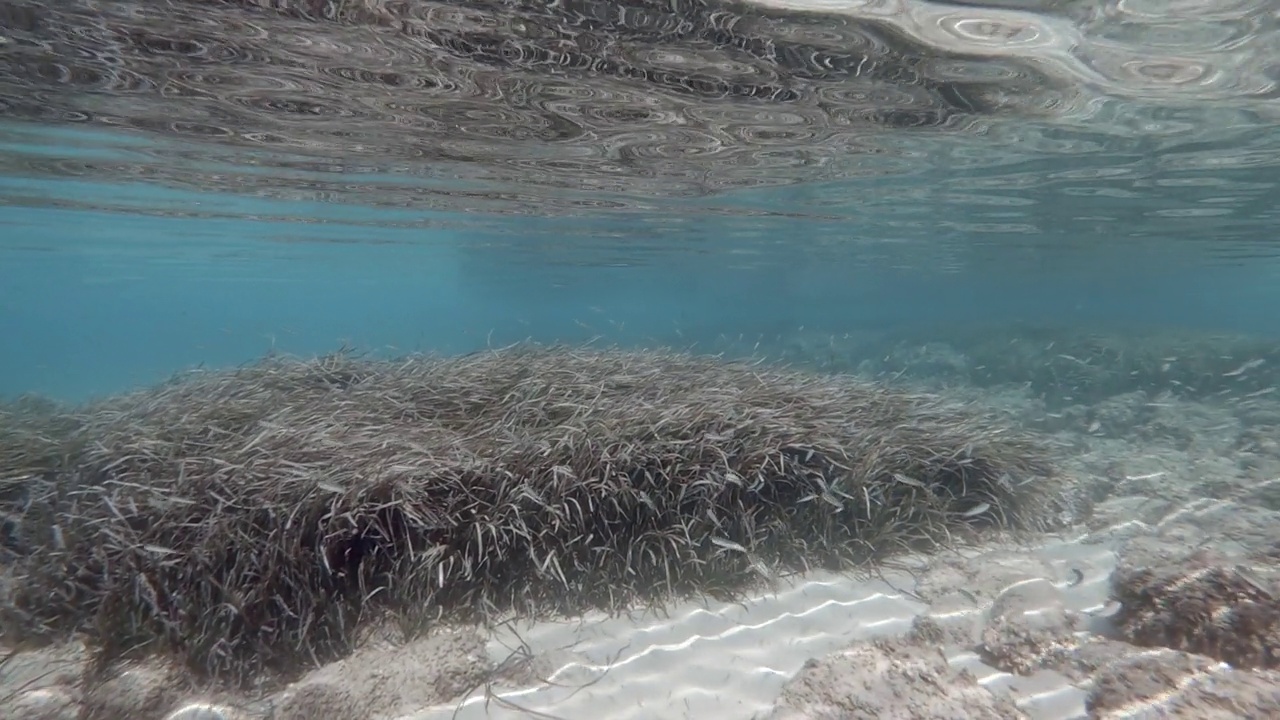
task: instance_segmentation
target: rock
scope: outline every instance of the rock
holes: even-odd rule
[[[952,720],[958,719],[1011,720],[1025,717],[1008,698],[997,697],[984,688],[966,671],[952,669],[938,650],[915,646],[901,641],[882,641],[853,647],[841,653],[807,662],[795,678],[786,685],[769,718],[779,720]]]
[[[1167,650],[1154,654],[1137,654],[1105,668],[1098,674],[1086,705],[1092,717],[1158,718],[1176,720],[1237,720],[1241,718],[1276,717],[1280,710],[1280,674],[1273,671],[1243,671],[1229,669],[1207,658],[1178,651]]]
[[[1114,619],[1115,625],[1125,639],[1137,645],[1162,647],[1205,655],[1228,663],[1237,668],[1271,668],[1280,666],[1280,574],[1265,566],[1253,567],[1223,562],[1222,556],[1207,552],[1199,552],[1165,565],[1121,566],[1113,576],[1113,596],[1121,605]]]
[[[51,686],[23,692],[11,701],[0,704],[0,720],[78,720],[79,707],[75,695],[69,688],[58,686]]]
[[[179,699],[178,684],[173,674],[167,669],[157,665],[144,664],[123,667],[114,676],[90,686],[83,698],[82,720],[119,720],[124,717],[133,720],[160,719],[176,705]]]
[[[273,709],[270,720],[367,720],[368,714],[362,712],[357,699],[350,690],[335,683],[309,682],[294,686]]]
[[[427,706],[452,699],[482,685],[493,668],[486,650],[484,638],[474,630],[452,632],[441,631],[407,642],[395,642],[385,639],[368,644],[350,656],[308,674],[299,684],[314,683],[343,688],[362,715],[399,716],[413,713]]]

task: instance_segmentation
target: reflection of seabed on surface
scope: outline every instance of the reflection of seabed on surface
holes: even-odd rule
[[[681,221],[696,217],[721,223],[718,235],[746,240],[790,233],[838,243],[857,237],[931,242],[954,232],[1054,246],[1102,236],[1125,217],[1142,216],[1128,242],[1195,236],[1217,248],[1269,239],[1275,180],[1267,170],[1279,155],[1269,39],[1280,35],[1255,3],[1188,7],[1175,28],[1139,4],[1127,3],[1098,18],[1081,8],[1030,11],[914,2],[847,4],[774,0],[726,8],[698,3],[669,10],[637,1],[616,17],[596,18],[584,4],[416,3],[406,9],[379,3],[354,4],[327,20],[295,1],[272,10],[247,0],[237,3],[178,3],[184,12],[120,1],[77,15],[75,2],[24,9],[41,22],[11,24],[7,51],[15,59],[0,71],[3,115],[57,130],[74,125],[96,132],[69,151],[61,138],[10,144],[0,156],[0,174],[18,179],[1,190],[8,205],[111,209],[203,219],[237,211],[209,194],[210,190],[281,202],[259,215],[311,225],[346,220],[375,227],[433,229],[444,226],[510,233],[512,213],[562,220],[519,229],[584,237],[587,218],[616,218],[634,236],[694,232]],[[128,180],[204,193],[148,207],[145,199],[104,185]],[[109,126],[130,133],[117,142],[96,129]],[[168,139],[140,147],[137,138]],[[56,77],[34,71],[57,66]]]
[[[425,181],[433,168],[457,166],[474,179],[518,183],[500,193],[519,196],[528,182],[568,190],[672,197],[810,179],[827,158],[886,152],[873,141],[879,132],[930,127],[942,133],[961,128],[970,116],[1044,114],[1040,95],[1055,96],[1058,115],[1071,103],[1034,65],[989,57],[984,68],[963,63],[955,51],[892,28],[892,17],[819,17],[690,3],[668,9],[638,2],[627,11],[601,18],[592,4],[573,2],[549,6],[474,2],[484,20],[453,4],[419,3],[408,9],[379,4],[351,6],[335,18],[316,17],[304,3],[285,2],[276,10],[245,4],[182,3],[183,16],[128,2],[104,6],[90,23],[72,5],[36,10],[41,22],[12,31],[19,62],[0,87],[11,86],[10,115],[48,120],[55,114],[249,150],[281,150],[310,156],[312,170],[340,169],[345,181],[326,184],[325,192],[376,199],[351,178],[399,163]],[[224,179],[202,172],[198,180],[212,187],[233,179],[244,189],[270,193],[287,191],[246,173]],[[439,189],[427,197],[398,196],[394,201],[466,206],[466,198]],[[26,69],[42,62],[58,62],[67,80],[53,81]],[[157,165],[146,174],[193,181],[190,171]],[[537,210],[536,203],[507,196],[503,201]],[[75,85],[97,83],[91,99]],[[542,191],[539,201],[558,204],[562,199]],[[45,47],[76,51],[52,55]],[[31,104],[34,89],[45,102]],[[219,57],[210,65],[195,58]]]

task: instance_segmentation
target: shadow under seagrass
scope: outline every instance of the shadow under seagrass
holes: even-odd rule
[[[340,354],[307,361],[272,358],[235,370],[190,373],[160,386],[74,408],[56,409],[28,402],[0,408],[0,506],[4,513],[0,638],[45,642],[74,632],[87,638],[103,663],[141,652],[176,655],[201,676],[242,684],[293,677],[304,668],[348,654],[371,624],[393,620],[420,630],[440,621],[622,609],[698,592],[733,597],[762,578],[812,567],[853,568],[906,551],[961,543],[982,528],[1036,529],[1053,517],[1058,497],[1045,451],[1035,439],[1001,427],[973,410],[845,376],[821,376],[677,353],[525,346],[455,358],[366,359]]]

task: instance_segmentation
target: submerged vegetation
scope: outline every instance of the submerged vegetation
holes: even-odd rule
[[[245,684],[294,675],[303,668],[350,653],[367,627],[393,620],[412,633],[441,621],[622,609],[698,592],[729,597],[782,574],[814,567],[853,568],[903,552],[961,542],[982,528],[1031,529],[1053,521],[1059,498],[1046,452],[1035,439],[1001,427],[975,411],[845,376],[823,376],[673,353],[519,347],[464,357],[375,360],[340,354],[312,360],[269,358],[238,370],[193,373],[156,387],[68,409],[27,400],[0,408],[0,510],[3,514],[0,637],[7,643],[52,641],[70,634],[84,636],[102,664],[140,653],[174,654],[200,675]]]

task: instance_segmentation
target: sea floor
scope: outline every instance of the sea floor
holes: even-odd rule
[[[1138,427],[1094,427],[1099,415],[1147,416],[1151,400],[1137,392],[1124,399],[1110,398],[1080,413],[1080,426],[1056,429],[1063,467],[1098,501],[1088,521],[1035,543],[1000,543],[937,556],[915,558],[875,579],[812,575],[741,605],[678,606],[664,619],[614,619],[522,628],[519,635],[545,670],[542,683],[512,683],[412,717],[528,717],[535,712],[562,717],[835,718],[1027,718],[1042,720],[1093,717],[1257,718],[1280,713],[1280,673],[1260,667],[1237,669],[1222,661],[1221,642],[1182,637],[1171,627],[1163,645],[1144,636],[1142,646],[1118,623],[1112,585],[1117,571],[1148,569],[1177,588],[1215,579],[1211,571],[1238,572],[1280,600],[1280,451],[1260,447],[1239,414],[1259,415],[1265,405],[1163,400],[1155,417]],[[1044,409],[1023,391],[965,391],[969,399],[1026,421]],[[1271,630],[1256,664],[1275,666],[1280,657],[1280,605],[1271,605]],[[514,632],[488,646],[494,659],[507,654]]]
[[[1000,539],[961,551],[905,559],[875,576],[817,574],[783,579],[776,588],[734,604],[703,601],[673,604],[661,616],[595,617],[443,632],[410,643],[374,642],[342,661],[321,668],[266,699],[176,695],[161,668],[140,666],[91,691],[98,717],[168,717],[174,720],[333,718],[405,719],[452,718],[968,718],[1254,718],[1280,716],[1280,439],[1280,400],[1267,392],[1188,398],[1139,390],[1072,404],[1049,403],[1028,384],[977,386],[951,382],[942,392],[1043,432],[1053,441],[1064,474],[1093,504],[1091,512],[1067,530],[1029,540]],[[0,718],[84,718],[72,690],[84,671],[83,653],[73,646],[21,653],[4,668]]]

